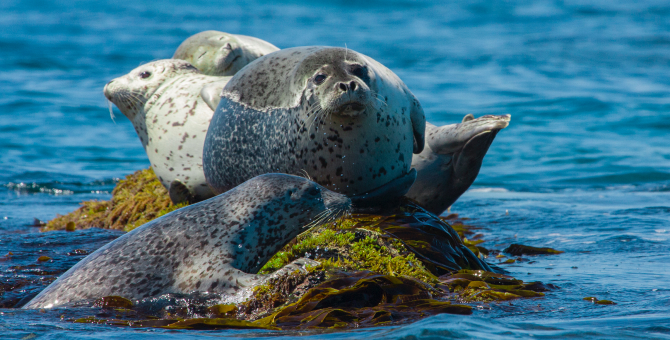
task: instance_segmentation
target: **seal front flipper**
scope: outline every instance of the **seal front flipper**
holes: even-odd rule
[[[173,204],[176,205],[182,203],[186,203],[191,204],[195,202],[195,198],[194,197],[184,183],[176,179],[171,182],[168,190],[169,196]]]
[[[414,139],[413,153],[418,154],[422,152],[424,148],[425,144],[426,121],[424,112],[418,100],[414,97],[415,96],[407,91],[408,96],[412,99],[412,104],[410,113],[410,117],[412,124]]]
[[[202,99],[214,112],[219,103],[221,98],[221,94],[222,90],[227,83],[231,77],[226,77],[220,81],[215,82],[205,85],[202,89],[200,93]]]
[[[376,212],[376,211],[384,209],[393,204],[399,202],[399,199],[411,188],[417,177],[417,171],[414,169],[410,169],[408,173],[388,183],[363,194],[356,195],[349,197],[352,202],[353,212],[362,213]]]

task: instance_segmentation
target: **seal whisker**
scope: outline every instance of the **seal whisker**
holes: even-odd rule
[[[113,111],[112,102],[108,100],[107,101],[110,114],[110,117],[115,124],[116,124],[115,119],[115,115],[114,117]]]

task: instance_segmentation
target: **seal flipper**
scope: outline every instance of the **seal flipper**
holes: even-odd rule
[[[176,205],[182,203],[186,203],[191,204],[195,202],[195,198],[193,194],[189,190],[181,181],[176,179],[171,182],[168,190],[169,196],[173,204]]]
[[[412,125],[414,138],[413,153],[418,154],[422,152],[424,148],[425,144],[426,122],[425,115],[423,110],[418,100],[414,97],[415,96],[407,91],[406,92],[412,101],[412,107],[410,113],[410,117]]]
[[[219,103],[221,98],[221,94],[223,87],[227,84],[231,77],[225,77],[225,79],[211,83],[206,85],[202,88],[200,93],[201,97],[206,104],[214,111],[215,111]]]
[[[512,115],[502,115],[498,116],[490,115],[486,115],[476,119],[471,119],[472,115],[468,114],[463,118],[463,122],[458,124],[454,124],[437,127],[429,123],[426,129],[428,132],[427,142],[434,153],[446,155],[455,153],[463,149],[468,142],[480,134],[503,129],[507,127]]]

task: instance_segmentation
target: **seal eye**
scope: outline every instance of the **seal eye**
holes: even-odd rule
[[[316,85],[320,85],[321,84],[326,80],[327,76],[323,74],[319,74],[314,77],[314,82]]]
[[[141,79],[145,79],[151,76],[151,73],[147,71],[142,71],[144,72],[141,72],[139,76]]]
[[[352,65],[351,72],[353,75],[359,78],[363,78],[364,77],[366,73],[363,66],[359,65]]]

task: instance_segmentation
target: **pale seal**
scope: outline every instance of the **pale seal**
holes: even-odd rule
[[[476,178],[481,167],[483,159],[498,132],[508,126],[511,116],[507,115],[496,116],[492,115],[486,115],[476,119],[470,114],[464,117],[462,123],[442,126],[438,127],[429,123],[426,127],[426,145],[423,151],[412,158],[412,167],[416,169],[418,173],[417,178],[407,195],[429,211],[437,215],[441,214],[449,207],[469,188]]]
[[[253,37],[210,30],[193,35],[180,44],[173,57],[175,59],[182,59],[189,62],[197,68],[204,74],[216,76],[231,76],[252,61],[262,56],[280,50],[277,47],[263,40]]]
[[[153,169],[162,184],[167,188],[174,203],[195,202],[214,196],[206,182],[202,167],[202,155],[205,136],[219,98],[219,93],[230,77],[219,77],[203,75],[189,63],[182,60],[168,59],[153,62],[140,66],[124,76],[114,79],[105,86],[103,94],[132,122],[150,161]]]
[[[242,287],[250,288],[264,280],[264,276],[255,274],[283,246],[310,227],[331,220],[350,208],[351,202],[346,196],[332,192],[305,178],[281,174],[267,174],[252,179],[219,196],[175,211],[141,226],[106,245],[85,258],[57,279],[23,308],[49,308],[64,304],[114,295],[136,300],[171,293],[205,292],[227,294],[236,294]]]
[[[419,102],[400,79],[391,71],[371,58],[344,48],[314,46],[284,49],[257,59],[236,74],[223,89],[221,100],[212,119],[204,145],[203,163],[206,179],[216,194],[224,192],[250,178],[264,173],[275,172],[294,174],[306,173],[316,182],[331,190],[353,197],[369,194],[376,189],[382,188],[373,199],[401,197],[410,187],[415,175],[410,169],[412,154],[422,152],[424,143],[425,116]]]

